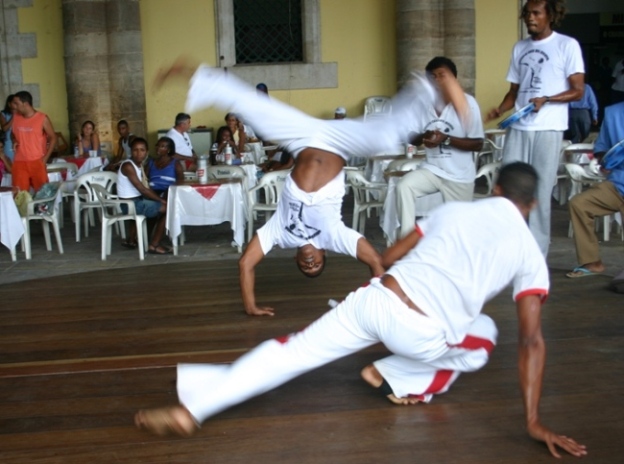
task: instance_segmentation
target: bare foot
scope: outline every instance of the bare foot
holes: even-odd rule
[[[153,91],[160,89],[164,83],[174,77],[180,77],[186,80],[190,79],[198,68],[198,63],[186,56],[180,56],[169,68],[161,68],[158,72],[153,83]]]
[[[156,435],[162,436],[170,434],[176,434],[187,438],[200,428],[187,409],[182,406],[173,406],[165,408],[142,410],[136,413],[134,420],[137,427],[141,429],[145,429]]]
[[[399,405],[412,405],[423,402],[426,403],[430,401],[432,395],[417,395],[405,397],[398,397],[389,389],[381,392],[393,403]],[[361,372],[361,376],[368,384],[377,389],[381,389],[384,379],[377,369],[372,364],[365,367]]]

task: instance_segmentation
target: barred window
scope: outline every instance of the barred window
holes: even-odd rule
[[[235,40],[236,64],[303,62],[303,47],[302,0],[234,0],[234,18]]]

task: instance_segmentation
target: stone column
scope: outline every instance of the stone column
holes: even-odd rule
[[[451,59],[457,64],[460,81],[468,93],[474,93],[475,63],[475,25],[474,0],[396,0],[397,60],[397,81],[400,88],[408,78],[411,71],[424,70],[426,65],[434,56],[443,55]]]
[[[145,98],[143,80],[143,64],[138,0],[62,0],[66,75],[70,132],[73,141],[85,119],[95,123],[102,142],[113,147],[117,139],[116,124],[119,119],[124,118],[129,120],[133,134],[145,135]]]

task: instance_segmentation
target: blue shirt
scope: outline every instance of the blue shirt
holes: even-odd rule
[[[582,99],[578,101],[574,101],[569,103],[569,109],[586,109],[590,111],[592,116],[592,121],[598,121],[598,106],[596,97],[594,92],[592,88],[588,84],[584,84],[584,93]]]
[[[624,138],[624,101],[605,108],[605,116],[597,139],[594,146],[594,153],[606,152],[617,143]],[[608,174],[607,179],[613,183],[620,194],[624,196],[624,162]]]

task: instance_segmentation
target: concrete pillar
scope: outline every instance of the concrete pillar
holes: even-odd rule
[[[457,64],[460,81],[468,93],[474,93],[475,61],[475,25],[474,0],[396,0],[397,60],[397,81],[400,88],[408,78],[411,71],[424,70],[426,65],[434,56],[443,55],[451,59]]]
[[[114,146],[117,138],[116,123],[120,118],[129,119],[133,133],[140,135],[145,134],[145,98],[143,82],[143,64],[138,0],[62,0],[66,75],[70,131],[72,139],[79,133],[80,127],[85,120],[91,120],[95,123],[102,142]]]

